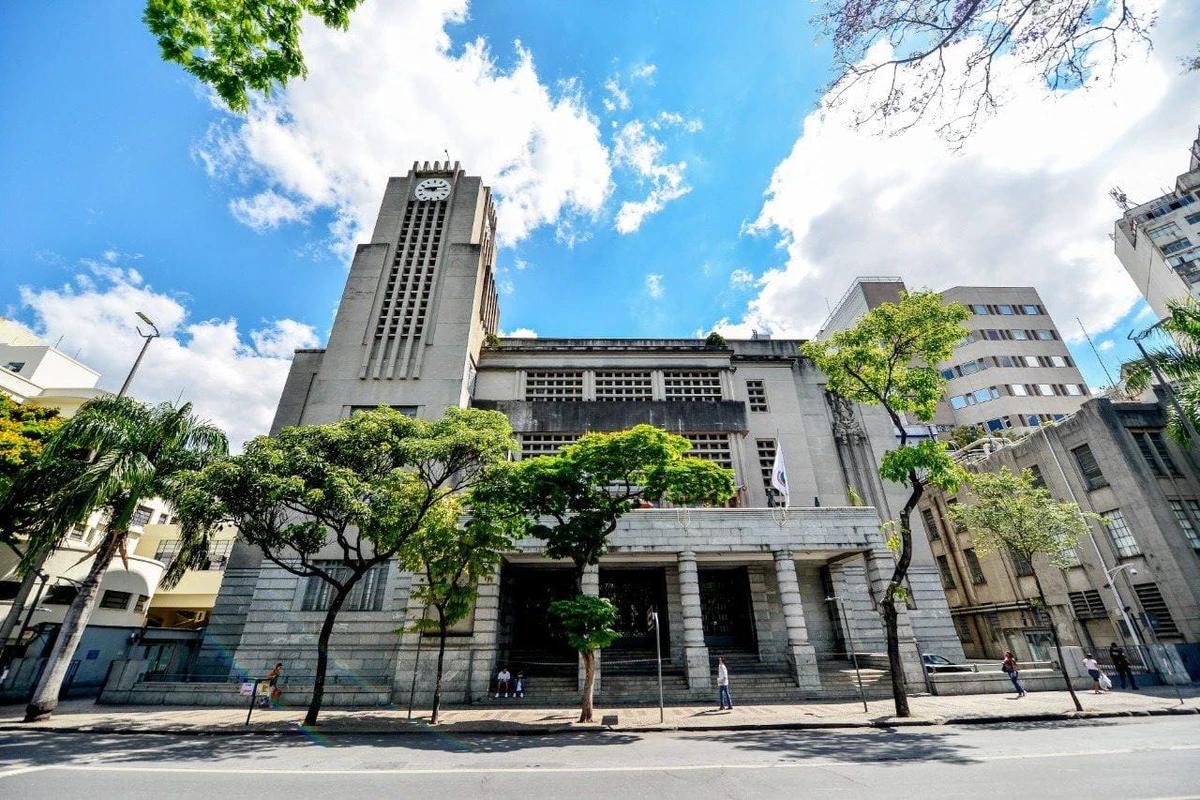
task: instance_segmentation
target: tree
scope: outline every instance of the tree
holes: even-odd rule
[[[17,403],[6,395],[0,394],[0,493],[4,492],[22,471],[30,467],[38,458],[47,442],[64,421],[57,409]]]
[[[507,418],[498,412],[452,408],[438,421],[417,420],[383,406],[330,424],[288,427],[275,436],[254,438],[241,455],[224,459],[186,477],[179,509],[185,531],[212,531],[219,522],[235,523],[243,540],[260,548],[267,560],[294,576],[325,585],[315,596],[314,609],[326,612],[317,637],[317,661],[313,692],[304,723],[316,726],[322,704],[329,658],[329,644],[338,614],[370,570],[398,556],[413,536],[434,536],[424,529],[445,524],[446,515],[457,513],[455,498],[477,486],[488,470],[505,461],[514,444]],[[208,544],[201,534],[193,547],[181,552],[176,563],[202,559]]]
[[[198,468],[227,453],[226,437],[219,429],[193,415],[191,404],[148,406],[128,398],[103,398],[86,402],[45,448],[44,458],[69,457],[82,449],[95,455],[76,478],[61,486],[50,499],[43,521],[30,533],[23,563],[27,566],[37,563],[60,542],[63,530],[99,509],[106,509],[111,517],[100,543],[91,551],[94,559],[78,593],[68,609],[35,692],[26,710],[25,721],[48,719],[57,705],[61,685],[93,610],[101,578],[115,557],[127,560],[126,547],[131,519],[141,500],[156,496],[171,499],[177,496],[179,475]]]
[[[1200,428],[1200,302],[1190,298],[1183,302],[1169,301],[1169,316],[1156,326],[1173,337],[1171,343],[1148,352],[1149,357],[1133,361],[1125,367],[1125,388],[1132,394],[1138,394],[1149,388],[1154,381],[1154,368],[1176,384],[1173,390],[1169,387],[1179,405],[1170,412],[1168,433],[1184,446],[1190,444],[1189,423],[1193,431]]]
[[[962,479],[963,471],[952,459],[944,443],[927,439],[910,446],[905,414],[910,414],[923,421],[931,420],[946,384],[935,365],[951,357],[955,344],[968,333],[962,324],[970,315],[966,308],[957,304],[944,305],[936,294],[925,291],[902,295],[897,303],[885,303],[867,313],[854,328],[836,332],[829,340],[807,342],[800,348],[827,376],[827,389],[851,402],[882,406],[898,432],[899,446],[885,453],[879,468],[882,479],[907,486],[911,490],[888,540],[896,554],[896,564],[879,606],[886,633],[892,687],[897,716],[909,716],[906,682],[899,648],[897,602],[906,592],[903,583],[912,558],[911,514],[929,485],[953,491]]]
[[[598,565],[620,518],[642,501],[665,501],[677,504],[724,503],[736,493],[733,472],[706,460],[686,456],[691,444],[684,438],[643,423],[623,432],[587,434],[555,455],[526,459],[512,465],[505,479],[488,493],[523,510],[531,525],[530,532],[544,541],[547,558],[568,560],[574,565],[577,597],[551,605],[563,625],[571,645],[579,651],[586,670],[579,722],[592,721],[595,651],[611,643],[617,634],[611,628],[615,613],[610,617],[604,601],[583,595],[583,577],[587,567]]]
[[[435,631],[438,635],[438,649],[430,724],[438,724],[441,701],[445,650],[449,628],[467,616],[477,596],[479,581],[494,574],[503,552],[512,545],[511,517],[467,500],[470,517],[463,519],[464,506],[454,498],[430,510],[425,525],[415,532],[400,552],[399,561],[406,570],[423,575],[426,581],[413,589],[412,596],[436,613],[435,619],[423,618],[413,626],[418,632]]]
[[[291,78],[307,76],[307,70],[299,42],[302,18],[306,14],[313,15],[330,28],[347,30],[350,16],[363,0],[147,0],[143,21],[157,39],[163,59],[181,65],[187,72],[213,88],[232,110],[243,113],[248,109],[250,91],[269,93],[276,85],[285,86]]]
[[[852,123],[892,133],[902,132],[931,117],[940,136],[957,143],[969,137],[981,120],[1002,104],[1002,72],[1027,72],[1050,91],[1079,88],[1103,71],[1113,72],[1131,49],[1140,44],[1148,49],[1155,13],[1134,0],[840,0],[824,0],[824,10],[814,21],[832,41],[835,76],[828,90],[831,104],[853,101]]]
[[[978,551],[984,553],[1008,550],[1032,565],[1039,607],[1047,616],[1064,680],[1077,712],[1083,709],[1072,687],[1054,618],[1050,613],[1040,578],[1036,556],[1046,557],[1053,566],[1071,566],[1079,537],[1088,533],[1087,519],[1102,520],[1098,515],[1083,513],[1075,502],[1065,503],[1055,501],[1046,489],[1039,486],[1032,471],[1027,469],[1016,474],[1003,466],[999,472],[972,474],[968,480],[973,499],[970,503],[954,504],[948,511],[956,524],[970,530]]]

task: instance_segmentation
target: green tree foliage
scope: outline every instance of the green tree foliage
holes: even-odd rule
[[[154,497],[173,499],[178,496],[180,474],[202,467],[227,453],[226,437],[219,429],[193,415],[190,404],[149,406],[128,398],[104,398],[86,402],[49,442],[43,453],[43,459],[71,459],[83,450],[93,455],[75,478],[57,488],[49,500],[40,523],[28,533],[24,565],[34,565],[58,545],[66,528],[87,518],[95,510],[106,510],[110,519],[100,543],[93,550],[94,559],[74,601],[68,609],[45,668],[26,711],[26,722],[47,718],[57,706],[60,688],[94,607],[100,580],[115,556],[125,559],[130,521],[140,501]]]
[[[1188,445],[1190,438],[1184,416],[1194,430],[1200,429],[1200,302],[1190,298],[1182,302],[1173,301],[1169,303],[1170,315],[1157,326],[1172,337],[1171,343],[1149,351],[1149,360],[1139,359],[1125,366],[1125,389],[1134,394],[1140,393],[1155,384],[1154,367],[1175,384],[1175,397],[1179,403],[1179,410],[1171,409],[1168,433],[1182,444]]]
[[[290,79],[308,75],[299,41],[303,15],[311,15],[332,29],[348,29],[350,16],[363,0],[147,0],[143,20],[158,42],[163,59],[181,65],[186,71],[213,88],[232,110],[243,113],[248,109],[250,91],[269,93],[276,84],[285,86]]]
[[[36,461],[49,438],[62,425],[63,420],[57,409],[18,403],[4,395],[0,394],[0,493],[7,488],[22,470],[26,469]]]
[[[899,447],[886,453],[880,467],[881,478],[908,486],[911,491],[890,534],[895,544],[896,565],[879,606],[886,630],[893,693],[897,716],[909,716],[906,682],[899,650],[897,599],[902,599],[903,583],[912,559],[911,515],[929,484],[952,490],[963,478],[962,470],[952,459],[944,443],[925,440],[910,446],[905,415],[929,422],[944,394],[945,382],[934,365],[951,358],[955,344],[968,333],[962,324],[970,315],[965,306],[943,303],[938,295],[925,291],[902,295],[897,303],[886,303],[868,312],[854,328],[836,332],[829,340],[807,342],[801,349],[827,376],[827,390],[853,402],[880,406],[887,412],[899,434]]]
[[[559,607],[565,612],[574,608],[583,627],[576,627],[577,643],[599,642],[616,632],[591,626],[604,620],[596,605],[582,595],[582,577],[587,566],[597,565],[620,518],[644,501],[664,501],[681,505],[724,503],[735,494],[734,473],[707,460],[686,456],[691,444],[684,438],[649,425],[638,425],[624,432],[587,434],[555,455],[526,459],[511,465],[504,480],[489,490],[489,497],[523,510],[532,534],[545,542],[545,553],[548,558],[569,560],[575,567],[579,604]],[[595,645],[579,649],[585,668],[585,683],[582,695],[580,722],[592,721]]]
[[[417,631],[438,633],[438,645],[434,690],[430,722],[435,725],[439,722],[446,642],[449,628],[468,615],[477,596],[480,581],[493,575],[505,550],[511,547],[516,520],[499,509],[484,507],[475,503],[473,496],[467,498],[465,504],[457,498],[448,499],[428,512],[425,524],[414,532],[399,553],[400,563],[405,569],[423,576],[425,582],[414,586],[412,595],[435,613],[433,618],[424,617],[413,626]]]
[[[712,349],[726,349],[728,344],[724,336],[716,331],[714,331],[709,333],[705,340],[705,347]]]
[[[1101,520],[1099,516],[1082,512],[1075,502],[1056,502],[1046,489],[1038,485],[1032,470],[1023,470],[1018,474],[1003,466],[999,472],[971,474],[968,481],[972,496],[968,503],[955,504],[948,509],[951,519],[958,525],[970,530],[979,553],[1009,551],[1032,564],[1040,608],[1048,609],[1038,570],[1038,558],[1044,558],[1057,567],[1073,564],[1078,540],[1088,532],[1088,519]],[[1060,644],[1056,622],[1051,617],[1050,625],[1063,675],[1077,710],[1083,709],[1072,688]]]
[[[330,602],[318,636],[316,675],[305,724],[316,725],[322,703],[329,657],[329,643],[338,613],[357,584],[369,570],[398,556],[414,536],[436,536],[427,526],[443,527],[459,512],[458,499],[481,483],[488,471],[503,463],[514,445],[508,420],[499,412],[452,408],[438,421],[418,420],[382,406],[331,424],[287,427],[275,436],[254,438],[243,454],[219,461],[186,477],[178,506],[185,532],[196,533],[176,560],[181,571],[204,557],[208,549],[207,532],[223,521],[237,525],[242,539],[260,548],[269,562],[298,577],[322,581],[330,586]]]

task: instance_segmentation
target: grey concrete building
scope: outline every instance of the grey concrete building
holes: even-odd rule
[[[825,393],[823,376],[798,352],[799,341],[747,340],[714,347],[696,339],[488,339],[499,327],[493,269],[495,218],[490,190],[455,164],[425,163],[389,181],[371,240],[356,251],[327,348],[296,352],[273,426],[330,422],[381,403],[423,418],[437,418],[451,405],[499,409],[513,422],[522,458],[553,452],[588,431],[616,431],[646,421],[689,437],[696,453],[735,470],[739,492],[728,508],[655,508],[633,511],[622,520],[609,553],[585,585],[618,605],[622,638],[600,658],[600,699],[657,700],[651,675],[656,641],[647,626],[647,610],[659,610],[669,698],[705,697],[711,690],[711,661],[720,653],[735,662],[742,694],[781,699],[843,691],[847,650],[880,654],[885,648],[875,602],[894,565],[880,532],[880,517],[891,517],[901,506],[900,488],[882,485],[875,471],[896,435],[882,411],[847,404]],[[500,664],[525,673],[532,698],[575,691],[577,662],[547,621],[547,603],[570,592],[570,570],[541,556],[538,541],[525,541],[508,554],[495,580],[483,586],[473,614],[455,629],[448,656],[447,697],[452,702],[483,700]],[[315,664],[315,634],[323,614],[320,592],[239,544],[230,559],[196,673],[215,677],[261,674],[283,660],[292,684],[301,686]],[[331,702],[406,702],[415,672],[417,699],[428,697],[433,665],[420,635],[394,632],[425,613],[408,599],[415,577],[387,564],[341,615],[333,641]],[[922,680],[917,649],[962,658],[927,540],[920,534],[909,581],[913,602],[900,616],[909,678]],[[771,466],[781,448],[792,488],[790,507],[783,507],[768,485]],[[216,688],[203,696],[193,688],[191,700],[211,702]],[[869,503],[851,507],[850,487]]]
[[[955,427],[980,427],[992,432],[1032,430],[1044,422],[1058,420],[1078,409],[1090,392],[1051,316],[1034,287],[1001,287],[955,286],[939,292],[945,301],[964,304],[973,314],[965,324],[971,333],[959,343],[951,360],[936,365],[947,382],[946,397],[933,421],[935,431],[944,432]],[[906,286],[900,277],[859,277],[848,289],[816,335],[818,339],[828,338],[833,332],[852,327],[867,311],[898,298]]]
[[[1197,296],[1200,283],[1200,135],[1190,146],[1188,170],[1177,176],[1174,189],[1146,203],[1134,204],[1116,189],[1116,196],[1125,208],[1124,214],[1116,222],[1113,236],[1115,253],[1159,319],[1168,315],[1168,302]]]
[[[1079,543],[1073,565],[1061,570],[1040,559],[1035,563],[1063,642],[1104,654],[1114,641],[1126,646],[1153,642],[1150,627],[1162,643],[1175,647],[1193,679],[1200,679],[1200,475],[1193,454],[1180,448],[1165,435],[1166,413],[1157,404],[1094,398],[1061,422],[1047,426],[1016,441],[995,440],[977,450],[960,454],[973,472],[1030,469],[1057,500],[1077,502],[1082,510],[1100,515],[1106,522],[1092,524],[1090,535]],[[1009,648],[1022,660],[1045,660],[1052,654],[1047,616],[1030,602],[1036,596],[1031,565],[1006,553],[978,554],[970,532],[953,527],[946,512],[950,504],[970,501],[967,491],[951,497],[934,491],[921,502],[921,511],[965,652],[969,657],[996,658]]]

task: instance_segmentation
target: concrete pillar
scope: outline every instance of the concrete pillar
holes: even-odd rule
[[[592,565],[586,567],[582,579],[581,591],[584,596],[599,597],[599,575],[598,566]],[[601,686],[601,651],[596,651],[595,656],[595,671],[593,689],[595,693],[599,693]],[[584,684],[586,672],[582,656],[579,656],[577,688],[582,691]]]
[[[913,691],[919,691],[924,687],[925,675],[917,644],[908,612],[907,604],[902,600],[897,600],[897,626],[901,656],[904,666],[906,677]],[[882,598],[895,566],[895,562],[891,551],[882,548],[865,552],[866,577],[877,601]]]
[[[795,565],[791,552],[787,550],[773,552],[780,599],[787,631],[787,657],[798,686],[804,688],[820,688],[815,651],[809,642],[807,628]]]
[[[697,567],[695,554],[689,550],[678,553],[679,583],[683,621],[685,658],[689,688],[695,693],[711,691],[711,681],[708,651],[704,639],[700,592]]]
[[[489,691],[491,678],[495,671],[495,659],[498,651],[500,590],[499,573],[480,581],[474,611],[474,624],[468,656],[467,703],[475,698],[486,697]]]

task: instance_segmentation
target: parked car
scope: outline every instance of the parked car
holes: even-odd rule
[[[970,672],[974,671],[971,665],[954,663],[942,656],[934,654],[923,654],[922,658],[926,671],[930,673],[961,672]]]

